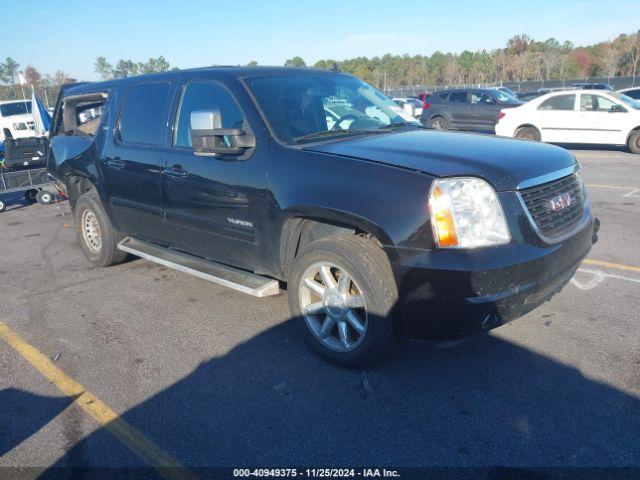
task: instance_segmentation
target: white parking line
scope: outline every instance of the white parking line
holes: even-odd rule
[[[591,188],[609,189],[622,190],[630,190],[623,194],[622,197],[633,198],[640,198],[640,188],[634,187],[621,186],[613,185],[589,184],[585,184],[586,187]]]
[[[591,269],[579,268],[577,272],[591,274],[591,278],[585,282],[576,279],[575,276],[571,280],[571,284],[582,290],[591,290],[601,284],[606,278],[610,278],[640,284],[640,279],[607,273],[596,269]]]

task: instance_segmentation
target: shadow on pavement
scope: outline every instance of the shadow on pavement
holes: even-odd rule
[[[42,396],[14,388],[8,388],[0,391],[0,458],[5,454],[40,430],[70,405],[76,397],[54,397]]]
[[[291,467],[304,465],[323,466],[496,466],[640,466],[640,399],[583,376],[578,370],[491,335],[475,337],[448,348],[420,342],[403,354],[365,371],[347,371],[329,365],[309,353],[291,319],[260,334],[224,355],[199,365],[190,375],[125,413],[122,417],[186,466],[242,467],[247,466]],[[105,458],[103,452],[113,451],[114,439],[100,431],[77,444],[56,466],[81,465],[98,457],[106,465],[123,465],[117,457]]]

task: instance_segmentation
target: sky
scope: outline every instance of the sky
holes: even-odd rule
[[[640,28],[636,1],[609,0],[604,11],[601,0],[563,0],[457,1],[443,2],[410,0],[396,1],[325,0],[312,2],[297,0],[255,1],[181,0],[170,2],[159,0],[98,1],[62,0],[0,0],[3,22],[0,60],[10,56],[19,62],[21,70],[30,64],[44,74],[61,70],[78,80],[98,80],[93,65],[97,56],[105,56],[112,64],[121,58],[142,61],[162,55],[174,66],[185,68],[213,65],[236,65],[255,60],[262,65],[282,65],[286,59],[299,55],[309,64],[328,58],[340,60],[357,56],[373,56],[386,54],[431,54],[435,51],[453,52],[503,47],[508,39],[516,34],[526,33],[538,41],[553,37],[561,41],[569,40],[576,45],[585,45],[611,39],[621,33],[632,33]]]

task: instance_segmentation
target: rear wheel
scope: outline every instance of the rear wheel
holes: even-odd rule
[[[128,254],[117,249],[117,244],[123,238],[112,225],[101,204],[99,197],[95,191],[90,191],[79,198],[74,209],[76,232],[84,255],[93,265],[104,267],[122,263],[126,258]]]
[[[37,189],[30,189],[26,191],[24,195],[25,199],[29,202],[34,203],[37,201],[37,196],[39,192]]]
[[[445,118],[440,116],[437,116],[429,120],[429,127],[436,130],[448,130],[449,128],[449,123]]]
[[[373,361],[389,348],[393,332],[393,310],[398,297],[397,290],[389,262],[383,250],[369,240],[357,237],[329,237],[312,243],[299,255],[293,266],[288,285],[289,304],[293,315],[297,317],[309,345],[322,358],[345,368],[359,368]]]
[[[636,154],[640,154],[640,130],[634,130],[631,134],[628,139],[627,144],[629,151]]]
[[[535,141],[540,141],[541,138],[540,133],[535,127],[521,127],[516,130],[514,137],[518,139],[524,140]]]
[[[0,213],[5,211],[6,209],[6,203],[4,201],[0,200]]]

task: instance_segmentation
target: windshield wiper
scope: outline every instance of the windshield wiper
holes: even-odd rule
[[[393,122],[395,123],[391,123],[388,125],[384,125],[379,128],[379,130],[384,129],[391,129],[403,127],[408,126],[424,129],[425,128],[422,124],[409,122]]]
[[[333,129],[320,131],[315,132],[295,138],[296,143],[307,140],[312,140],[318,138],[322,138],[327,136],[340,135],[368,134],[371,133],[380,133],[380,129]]]

